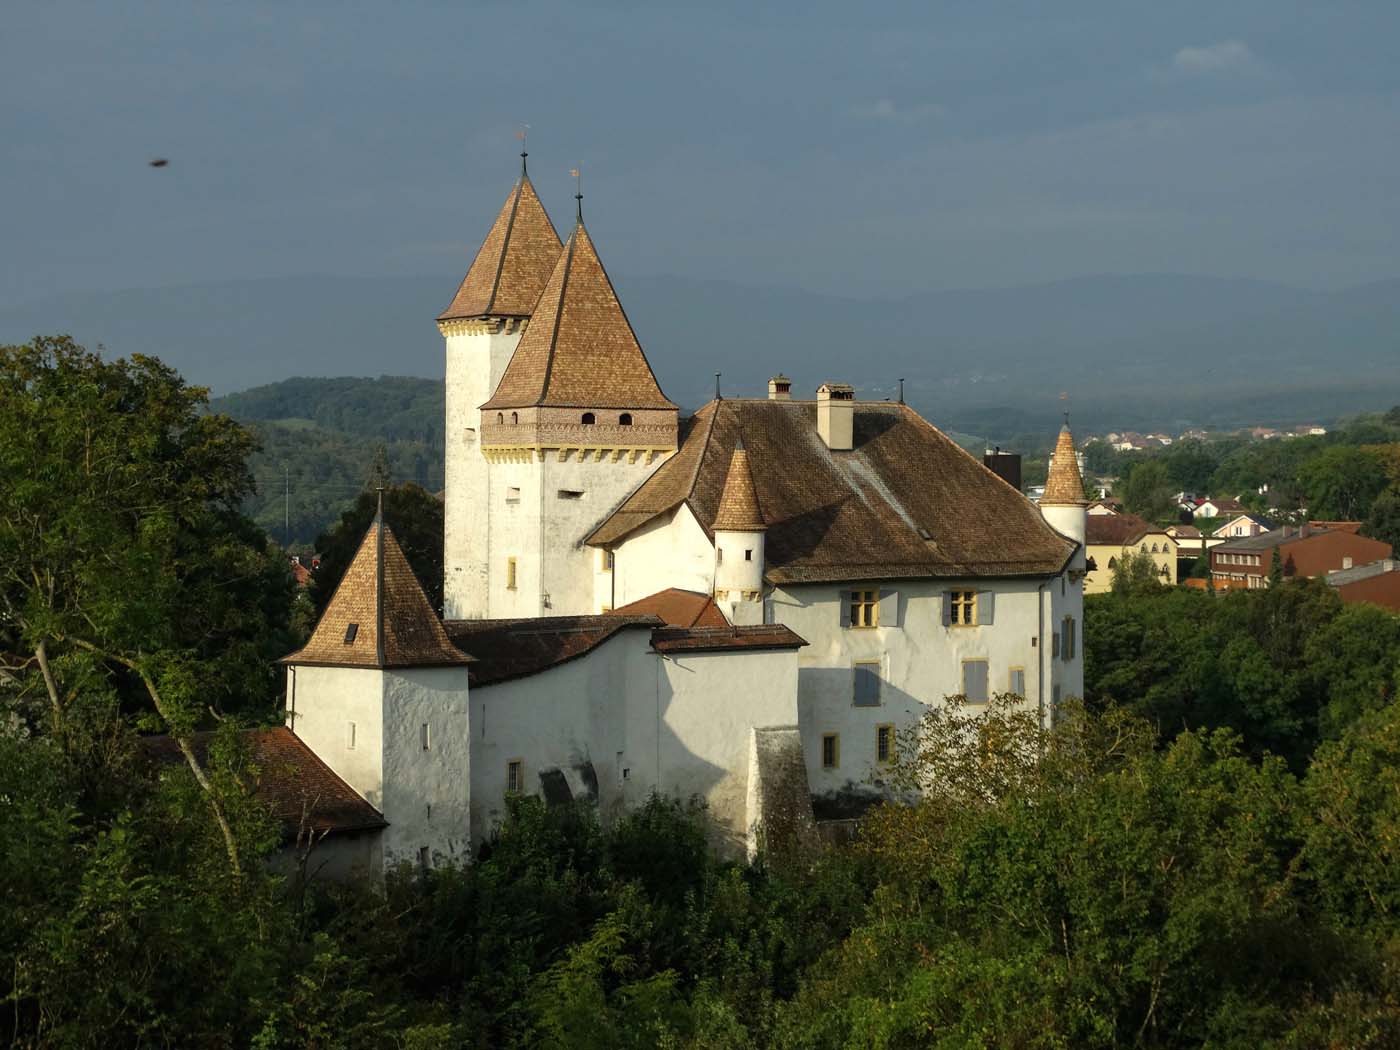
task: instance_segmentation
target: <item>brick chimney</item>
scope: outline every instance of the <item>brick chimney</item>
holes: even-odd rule
[[[769,379],[768,386],[768,399],[773,400],[790,400],[791,379],[783,374],[778,374]]]
[[[817,389],[817,420],[819,434],[830,450],[835,451],[852,450],[853,442],[854,391],[849,384],[826,382]]]

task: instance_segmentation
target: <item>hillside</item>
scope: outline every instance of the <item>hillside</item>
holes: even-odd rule
[[[1400,376],[1391,365],[1400,349],[1400,280],[1323,293],[1263,282],[1174,275],[1091,276],[1030,287],[943,291],[891,300],[849,299],[786,289],[658,276],[617,278],[618,291],[668,395],[690,408],[709,398],[717,370],[727,391],[757,393],[773,371],[787,371],[801,392],[830,377],[851,380],[866,398],[891,397],[903,375],[909,400],[943,425],[974,433],[1035,431],[1054,423],[1060,390],[1071,391],[1076,417],[1088,427],[1173,427],[1186,424],[1288,423],[1391,405],[1400,397]],[[66,332],[118,355],[144,351],[165,358],[192,380],[224,393],[297,375],[441,377],[442,344],[433,322],[457,278],[445,274],[426,278],[308,277],[66,296],[0,310],[0,341],[23,341],[38,332]]]

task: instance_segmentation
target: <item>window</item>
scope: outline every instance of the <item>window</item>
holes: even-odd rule
[[[614,566],[614,552],[610,550],[604,550],[599,552],[600,571],[609,572],[613,570]]]
[[[1025,681],[1025,672],[1023,668],[1017,667],[1011,667],[1009,673],[1009,692],[1022,697],[1026,696]]]
[[[419,868],[426,871],[431,865],[431,856],[429,847],[425,845],[420,847],[418,853]]]
[[[716,558],[717,564],[722,564],[723,560],[723,548],[716,546]]]
[[[558,498],[562,500],[579,500],[583,498],[584,492],[580,490],[574,490],[560,489],[557,493]]]
[[[745,561],[753,561],[753,549],[745,549]],[[1346,567],[1350,567],[1349,565]]]
[[[1116,558],[1110,557],[1108,564],[1108,569],[1114,569],[1116,566]]]
[[[521,491],[519,487],[509,486],[506,490],[505,500],[507,504],[519,504],[521,496]]]
[[[879,623],[879,593],[875,590],[855,590],[850,592],[849,626],[856,628],[868,628],[877,627]]]
[[[423,751],[430,750],[430,723],[422,723],[420,727],[420,744]]]
[[[348,645],[353,643],[357,637],[358,629],[358,623],[351,622],[347,625],[344,637],[344,644]]]
[[[1062,659],[1067,662],[1074,659],[1076,650],[1076,622],[1073,617],[1067,616],[1063,619],[1062,636],[1063,652]]]
[[[822,736],[821,746],[822,768],[827,769],[834,769],[839,767],[839,734],[828,733]]]
[[[582,425],[594,425],[596,421],[595,413],[590,412],[586,412],[582,414],[581,421]]]
[[[497,424],[504,424],[504,413],[497,413]]]
[[[1146,543],[1142,543],[1140,547],[1140,553],[1148,553],[1148,547]]]
[[[632,414],[628,413],[622,413],[619,417],[619,425],[624,426],[631,426],[633,422]]]
[[[953,625],[973,625],[977,623],[976,607],[977,601],[977,595],[975,591],[951,591],[950,596],[950,615],[949,622]]]
[[[976,659],[962,661],[962,694],[971,703],[985,703],[989,697],[988,691],[989,687],[988,677],[989,665],[987,659]]]
[[[884,724],[876,726],[876,759],[879,764],[889,764],[894,761],[896,749],[894,726],[890,724]]]
[[[346,750],[356,750],[356,723],[352,721],[346,722]]]
[[[507,559],[506,574],[506,588],[513,590],[517,588],[517,560],[514,556]]]
[[[879,706],[881,701],[881,666],[879,662],[859,662],[853,665],[853,706],[864,707]]]
[[[518,412],[511,412],[511,421],[512,425],[518,424],[519,420]]]
[[[506,792],[511,793],[521,793],[524,787],[523,774],[523,759],[512,759],[507,762],[507,775]]]

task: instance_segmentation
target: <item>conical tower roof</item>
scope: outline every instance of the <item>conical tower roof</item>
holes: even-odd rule
[[[662,392],[580,217],[533,311],[532,318],[491,399],[481,407],[489,409],[542,406],[659,409],[677,408]]]
[[[383,522],[382,513],[376,517],[305,647],[284,659],[284,663],[386,668],[399,667],[464,665],[472,660],[450,642],[440,621],[428,601],[391,529]]]
[[[713,527],[717,531],[764,531],[766,527],[759,505],[748,460],[748,454],[741,439],[732,454]]]
[[[1043,495],[1039,505],[1083,506],[1088,504],[1084,494],[1084,488],[1071,432],[1067,422],[1060,431]]]
[[[560,240],[522,164],[522,172],[512,189],[451,303],[438,317],[439,321],[493,316],[530,317],[560,253]]]

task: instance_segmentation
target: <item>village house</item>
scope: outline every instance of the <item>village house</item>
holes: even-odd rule
[[[1328,572],[1326,582],[1337,591],[1343,602],[1348,603],[1364,602],[1378,605],[1400,613],[1400,563],[1392,558],[1386,558],[1367,564]]]
[[[1228,539],[1249,536],[1255,536],[1274,529],[1278,526],[1272,520],[1256,514],[1244,513],[1239,514],[1222,524],[1211,533],[1213,537]]]
[[[1322,528],[1311,523],[1296,527],[1286,526],[1258,535],[1229,540],[1211,549],[1211,570],[1214,581],[1228,581],[1239,587],[1258,588],[1267,586],[1276,550],[1284,577],[1319,577],[1336,570],[1348,569],[1391,557],[1391,545],[1339,528]]]
[[[1121,562],[1135,554],[1147,555],[1153,560],[1159,580],[1164,584],[1173,585],[1177,582],[1178,554],[1176,542],[1167,531],[1135,515],[1127,514],[1089,516],[1087,521],[1086,546],[1090,569],[1084,581],[1085,594],[1106,592],[1111,589],[1114,572]]]

